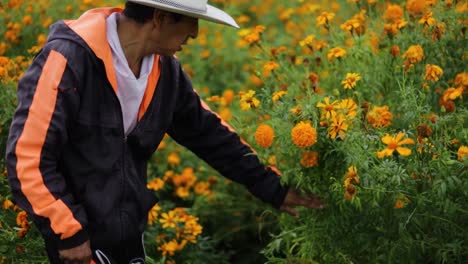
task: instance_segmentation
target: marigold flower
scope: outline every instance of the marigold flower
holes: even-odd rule
[[[402,57],[407,59],[410,64],[413,64],[422,61],[424,57],[424,52],[421,46],[419,45],[413,45],[408,48],[408,49],[402,56]]]
[[[240,104],[241,110],[248,110],[252,108],[257,108],[260,103],[260,101],[254,97],[256,91],[250,90],[246,93],[241,95]]]
[[[366,114],[367,120],[374,128],[387,127],[390,125],[392,120],[393,116],[389,111],[388,106],[384,106],[380,107],[378,106],[374,106],[371,111],[370,111]]]
[[[347,182],[349,184],[352,180],[355,184],[359,184],[360,183],[360,179],[357,172],[357,168],[354,166],[350,166],[347,171],[345,175],[347,180],[348,178],[349,180],[349,182]],[[345,184],[346,185],[346,181]]]
[[[277,102],[280,98],[287,94],[287,92],[285,91],[277,91],[276,93],[275,91],[272,97],[272,99],[273,103]]]
[[[441,22],[437,22],[433,29],[432,35],[432,39],[433,41],[437,40],[441,38],[444,33],[445,35],[446,30],[446,26],[445,23]]]
[[[294,114],[295,115],[300,115],[302,112],[301,106],[299,105],[295,107],[290,109],[290,112]]]
[[[468,146],[461,145],[463,146],[460,146],[457,153],[458,155],[458,159],[459,161],[463,161],[466,158],[468,158]]]
[[[168,255],[173,256],[178,249],[179,247],[178,242],[174,239],[170,241],[166,243],[165,243],[158,247],[158,250],[161,251],[163,256],[164,256]]]
[[[306,151],[302,153],[302,157],[300,161],[300,164],[305,167],[307,168],[312,167],[318,164],[319,153],[312,151]]]
[[[16,224],[21,227],[24,228],[29,228],[29,225],[27,213],[24,211],[22,211],[18,213],[16,219]]]
[[[349,183],[350,184],[345,185],[345,199],[349,201],[354,197],[357,195],[357,189],[354,185]]]
[[[407,156],[411,154],[411,149],[404,147],[401,145],[414,144],[414,140],[409,138],[402,139],[405,135],[405,133],[403,132],[399,132],[398,134],[394,136],[390,136],[388,133],[381,139],[383,143],[385,143],[388,147],[383,150],[378,152],[377,154],[378,158],[382,158],[386,156],[390,156],[394,154],[394,153],[398,154],[402,156]]]
[[[406,4],[406,9],[412,14],[418,14],[422,12],[424,8],[426,3],[424,2],[427,0],[408,0]]]
[[[164,186],[165,182],[162,179],[158,178],[154,178],[154,179],[147,183],[147,187],[149,190],[153,190],[156,191],[161,190]]]
[[[454,82],[457,87],[461,86],[462,87],[468,87],[468,73],[464,72],[456,75]]]
[[[153,225],[156,221],[158,217],[158,212],[159,210],[160,212],[161,208],[157,203],[156,205],[152,207],[148,214],[148,223],[149,225]]]
[[[425,74],[424,79],[435,82],[439,80],[439,77],[443,74],[443,70],[438,66],[436,65],[426,64],[426,70]]]
[[[291,131],[291,136],[293,143],[297,146],[301,148],[303,148],[311,146],[316,143],[317,139],[317,133],[316,129],[311,126],[310,124],[303,121],[300,121]]]
[[[346,54],[346,50],[340,47],[336,47],[331,49],[330,50],[327,55],[327,57],[329,61],[332,61],[337,58],[341,58],[345,56]]]
[[[316,19],[316,24],[319,26],[323,26],[328,27],[330,21],[335,17],[335,13],[329,12],[322,12]]]
[[[434,12],[426,12],[419,21],[419,24],[423,24],[427,26],[431,26],[435,24],[436,22],[436,20],[432,17],[433,13]]]
[[[160,218],[159,221],[162,225],[162,228],[176,228],[176,223],[180,220],[178,216],[175,212],[176,211],[172,210],[167,213],[162,213]]]
[[[402,19],[404,14],[403,11],[403,10],[399,5],[395,4],[390,4],[387,8],[384,14],[384,20],[388,22],[396,22]]]
[[[417,128],[417,134],[418,138],[426,138],[430,137],[433,133],[433,132],[430,126],[426,124],[422,123],[424,124],[419,124]]]
[[[6,210],[10,209],[10,208],[14,207],[14,203],[11,200],[7,199],[6,199],[3,204],[3,209]]]
[[[221,119],[225,121],[229,121],[232,117],[232,116],[231,112],[229,108],[223,108],[218,112],[220,113],[218,113]]]
[[[180,163],[180,158],[178,154],[174,152],[170,153],[167,159],[167,162],[172,166],[174,166]]]
[[[209,188],[210,187],[210,183],[208,182],[198,182],[194,187],[194,192],[199,195],[203,195],[206,196],[210,194],[211,194],[211,192]]]
[[[399,56],[400,54],[400,50],[399,46],[395,45],[393,45],[390,50],[391,55],[395,58]]]
[[[349,126],[344,117],[341,113],[333,118],[332,117],[332,121],[329,127],[328,134],[331,139],[335,139],[338,135],[340,139],[344,139],[346,130],[347,130]]]
[[[443,92],[442,99],[444,101],[448,101],[457,99],[458,97],[462,97],[463,91],[463,87],[455,88],[451,87],[447,89]]]
[[[268,77],[271,73],[272,72],[278,68],[279,68],[279,64],[273,61],[270,61],[265,64],[264,63],[263,70],[263,75],[264,77]]]
[[[406,205],[406,203],[404,199],[399,198],[397,199],[396,200],[394,206],[395,209],[400,209],[405,207]]]
[[[264,148],[267,148],[271,146],[273,142],[274,136],[274,131],[270,126],[266,124],[261,124],[256,130],[255,135],[254,137],[258,145]]]
[[[321,114],[323,118],[329,119],[335,116],[336,114],[336,110],[340,108],[338,101],[336,100],[330,103],[330,99],[329,97],[325,97],[324,99],[324,103],[320,102],[315,105],[319,108],[323,108]]]
[[[347,73],[346,76],[345,80],[344,80],[340,83],[343,84],[344,89],[350,89],[354,88],[359,80],[361,80],[361,76],[357,73]]]
[[[342,99],[339,105],[339,109],[340,108],[342,113],[348,118],[355,118],[357,114],[357,108],[358,108],[356,103],[352,98]]]
[[[315,35],[311,34],[313,35],[309,35],[304,39],[299,42],[300,46],[308,46],[312,48],[314,41]]]
[[[224,101],[226,107],[227,106],[229,105],[234,101],[235,97],[235,92],[231,89],[227,89],[223,91],[222,97]]]

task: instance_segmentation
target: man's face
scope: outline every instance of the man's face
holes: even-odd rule
[[[196,38],[198,34],[198,19],[186,16],[182,16],[180,20],[175,21],[173,16],[170,14],[166,14],[160,21],[160,23],[156,30],[158,30],[157,35],[152,43],[156,54],[171,56],[178,51],[182,50],[182,45],[186,44],[189,38]]]

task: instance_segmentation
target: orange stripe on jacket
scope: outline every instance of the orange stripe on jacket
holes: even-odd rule
[[[49,191],[43,180],[43,177],[39,168],[40,164],[41,153],[55,108],[58,91],[58,87],[66,67],[67,61],[63,55],[55,51],[51,51],[44,65],[31,105],[29,109],[29,113],[24,125],[24,129],[18,140],[16,148],[17,162],[16,168],[19,181],[21,185],[21,190],[28,200],[36,214],[48,218],[50,221],[52,230],[57,234],[61,234],[62,239],[70,237],[83,228],[81,224],[76,220],[68,207],[60,200],[56,200]]]
[[[96,8],[86,12],[76,20],[70,20],[64,21],[70,28],[84,40],[93,51],[97,57],[101,59],[104,63],[107,77],[115,92],[117,93],[117,80],[112,58],[112,53],[107,39],[106,30],[106,18],[114,12],[122,12],[122,9],[118,8]]]
[[[160,64],[160,60],[159,62],[160,57],[159,55],[155,55],[152,70],[149,76],[146,89],[141,103],[140,106],[138,116],[138,120],[141,120],[142,117],[146,111],[152,99],[157,86],[161,71]]]

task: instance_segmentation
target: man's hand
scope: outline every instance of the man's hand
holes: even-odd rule
[[[280,210],[288,213],[293,216],[298,217],[299,213],[292,207],[297,206],[302,206],[315,209],[320,209],[325,207],[324,202],[320,198],[320,197],[314,194],[310,193],[306,195],[301,195],[295,188],[290,188],[280,209]]]
[[[91,262],[92,258],[92,254],[90,246],[90,242],[89,240],[84,243],[76,247],[69,249],[63,250],[59,250],[59,254],[60,258],[64,263],[65,264],[88,264]]]

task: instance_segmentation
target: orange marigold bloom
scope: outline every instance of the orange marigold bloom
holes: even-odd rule
[[[352,166],[348,167],[348,170],[345,176],[347,177],[345,178],[350,180],[348,181],[345,180],[345,185],[349,184],[352,181],[357,184],[361,183],[360,182],[360,179],[357,172],[357,168],[355,166]]]
[[[423,24],[429,26],[435,25],[436,21],[433,17],[433,12],[426,12],[423,16],[419,21],[419,24]]]
[[[436,65],[426,64],[426,70],[425,74],[424,79],[435,82],[439,80],[439,77],[443,74],[443,70],[438,66]]]
[[[407,156],[411,154],[411,149],[404,147],[401,145],[414,144],[414,140],[409,138],[402,139],[405,135],[405,133],[403,132],[399,132],[398,134],[394,136],[390,136],[388,133],[381,139],[383,143],[384,143],[388,146],[383,150],[378,152],[377,154],[378,158],[382,158],[386,156],[390,156],[396,153],[402,156]]]
[[[408,49],[402,56],[402,57],[407,59],[410,64],[413,64],[422,61],[424,57],[424,52],[421,46],[419,45],[413,45],[408,48]]]
[[[154,178],[154,179],[147,183],[147,188],[151,190],[157,191],[163,188],[165,183],[162,179],[158,178]]]
[[[268,77],[271,73],[272,72],[278,68],[279,68],[279,64],[273,61],[270,61],[265,64],[264,63],[263,70],[263,75],[264,77]]]
[[[306,151],[302,153],[302,159],[300,160],[300,164],[305,167],[307,168],[312,167],[318,164],[319,153],[312,151]]]
[[[345,185],[345,199],[349,201],[355,196],[357,195],[357,188],[352,184],[349,184]]]
[[[406,9],[412,14],[418,14],[422,12],[424,8],[426,3],[424,2],[427,0],[408,0],[406,4]]]
[[[442,99],[444,101],[448,101],[457,99],[458,97],[462,97],[463,91],[463,87],[455,88],[451,87],[447,89],[443,92]]]
[[[16,224],[21,227],[24,228],[29,228],[29,225],[27,213],[24,211],[22,211],[18,213],[16,219]]]
[[[456,75],[454,82],[457,87],[460,86],[464,87],[468,87],[468,73],[464,72]]]
[[[391,55],[395,58],[399,56],[400,54],[400,50],[399,46],[395,45],[393,45],[390,50]]]
[[[387,8],[384,14],[384,20],[388,22],[396,22],[402,19],[404,14],[403,11],[403,10],[399,5],[395,4],[390,4]]]
[[[366,116],[368,121],[373,127],[377,128],[384,127],[388,127],[391,123],[393,116],[389,111],[388,106],[384,106],[380,107],[378,106],[374,106],[371,111],[368,112]]]
[[[297,146],[301,148],[303,148],[311,146],[316,143],[317,139],[317,132],[315,128],[310,125],[310,124],[303,121],[300,121],[291,131],[291,135],[293,143]]]
[[[400,199],[398,199],[395,201],[394,208],[396,209],[400,209],[405,207],[406,206],[406,202],[405,204],[404,200]]]
[[[167,162],[172,166],[174,166],[180,163],[180,158],[178,154],[174,152],[170,153],[167,159]]]
[[[328,60],[332,61],[337,58],[341,58],[345,56],[346,54],[346,50],[340,47],[336,47],[331,49],[330,50],[327,55]]]
[[[254,137],[258,145],[264,148],[267,148],[271,146],[273,142],[274,136],[275,136],[274,131],[270,126],[266,124],[261,124],[256,130],[255,135]]]
[[[272,101],[275,102],[277,101],[282,97],[288,93],[285,91],[278,91],[274,93],[272,97]]]
[[[459,161],[463,161],[463,159],[468,158],[468,146],[461,145],[463,146],[460,146],[457,153],[458,155],[458,159]]]

